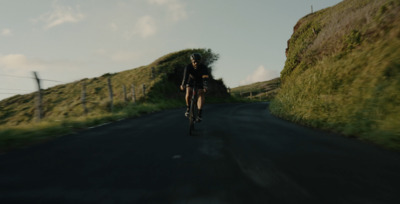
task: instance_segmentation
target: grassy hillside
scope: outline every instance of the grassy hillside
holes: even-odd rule
[[[333,130],[351,136],[355,136],[361,139],[371,141],[389,148],[400,149],[400,0],[346,0],[334,6],[308,15],[299,20],[295,26],[293,35],[288,42],[287,57],[284,69],[281,73],[282,86],[280,91],[270,107],[272,113],[290,120],[312,126]]]
[[[136,68],[118,73],[108,73],[96,78],[86,79],[53,87],[43,91],[44,120],[62,120],[68,118],[79,117],[83,115],[83,108],[81,99],[83,81],[86,85],[86,95],[88,112],[88,116],[100,115],[109,112],[109,100],[108,78],[111,79],[114,100],[113,104],[117,111],[127,105],[124,99],[123,87],[125,84],[128,100],[131,101],[132,97],[131,84],[135,86],[135,94],[138,101],[157,102],[167,99],[182,99],[183,93],[179,91],[179,86],[182,79],[183,71],[184,67],[190,62],[189,57],[192,52],[198,52],[202,53],[206,60],[206,64],[209,65],[210,73],[212,70],[211,64],[218,59],[218,55],[214,54],[211,50],[200,50],[186,50],[165,55],[149,65]],[[35,121],[35,93],[25,95],[18,95],[0,102],[0,106],[2,110],[0,114],[0,125],[20,125],[30,123]],[[209,96],[226,96],[226,89],[221,80],[215,80],[211,77]],[[144,95],[142,87],[143,83],[146,87],[146,99]],[[156,72],[153,78],[152,74],[152,66]]]
[[[117,120],[121,118],[136,116],[145,113],[175,107],[184,106],[184,93],[179,90],[184,68],[190,62],[189,57],[191,53],[198,52],[202,54],[211,74],[209,85],[210,90],[207,94],[207,102],[225,100],[230,97],[221,79],[215,80],[212,75],[212,65],[218,58],[218,54],[213,53],[210,49],[189,49],[167,54],[148,65],[117,73],[108,73],[98,77],[78,81],[53,87],[43,91],[43,103],[44,117],[40,123],[36,123],[35,108],[35,93],[24,95],[19,95],[0,101],[0,150],[21,143],[27,143],[70,132],[74,130],[91,126],[108,121]],[[82,87],[83,81],[86,85],[86,105],[89,112],[86,116],[82,104]],[[113,91],[113,112],[110,111],[110,104],[108,84],[107,79],[110,77]],[[131,87],[133,83],[137,102],[132,104],[132,94]],[[123,88],[125,84],[128,101],[125,102]],[[146,95],[143,94],[142,84],[146,85]],[[152,67],[156,71],[152,75]]]
[[[270,100],[274,98],[278,92],[281,83],[280,78],[276,78],[267,81],[254,83],[252,84],[236,87],[231,89],[231,95],[235,96],[236,97],[241,97],[250,98],[250,96],[257,99],[260,98],[263,100]]]

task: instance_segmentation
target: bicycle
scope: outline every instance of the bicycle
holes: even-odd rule
[[[192,91],[192,95],[190,103],[189,112],[189,135],[193,135],[192,134],[194,130],[194,123],[196,122],[197,106],[198,94],[197,96],[198,89],[196,85],[196,82],[194,82],[194,85]]]

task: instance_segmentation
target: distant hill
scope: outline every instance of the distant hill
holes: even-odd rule
[[[281,83],[280,78],[276,78],[267,81],[261,82],[257,82],[252,84],[236,87],[231,89],[231,94],[237,97],[244,97],[248,98],[252,97],[256,98],[260,98],[263,100],[270,100],[275,97],[279,90],[280,86]]]
[[[190,62],[189,57],[191,53],[198,52],[202,54],[205,63],[209,68],[210,73],[212,73],[212,65],[218,58],[218,54],[213,53],[210,49],[189,49],[168,54],[159,58],[149,65],[136,68],[117,73],[107,73],[101,76],[93,78],[81,80],[57,86],[43,90],[43,100],[44,120],[50,121],[54,121],[83,116],[82,95],[82,84],[86,83],[86,103],[88,110],[88,116],[93,116],[109,112],[109,98],[108,79],[110,77],[113,91],[113,104],[116,109],[120,109],[127,104],[132,102],[132,91],[131,86],[135,86],[135,95],[138,102],[161,102],[168,99],[180,99],[184,104],[184,93],[179,91],[179,86],[182,79],[184,67]],[[35,120],[35,93],[19,95],[0,101],[0,125],[13,126],[31,123]],[[227,90],[221,79],[215,80],[211,74],[208,97],[229,97]],[[125,102],[125,96],[123,90],[123,86],[125,86],[128,102]],[[146,85],[146,97],[143,93],[143,85]]]
[[[345,0],[335,6],[312,13],[300,19],[294,27],[294,32],[288,42],[287,55],[285,66],[281,73],[282,87],[270,106],[271,112],[278,116],[307,125],[336,131],[341,133],[377,143],[392,148],[400,148],[400,0]]]

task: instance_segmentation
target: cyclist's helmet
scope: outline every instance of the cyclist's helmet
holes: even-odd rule
[[[193,53],[190,57],[190,59],[196,61],[200,61],[201,59],[201,55],[198,53]]]

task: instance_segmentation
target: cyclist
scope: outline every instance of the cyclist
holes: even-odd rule
[[[207,92],[208,86],[207,87],[209,75],[207,67],[201,62],[201,55],[198,53],[193,53],[190,57],[191,63],[187,65],[184,71],[183,79],[180,88],[182,90],[186,89],[186,95],[185,97],[187,109],[186,108],[185,116],[188,117],[189,113],[189,108],[192,91],[194,85],[194,81],[196,81],[196,85],[198,89],[198,101],[197,105],[198,109],[198,112],[196,120],[201,123],[202,117],[202,109],[204,105],[205,101],[205,93]]]

